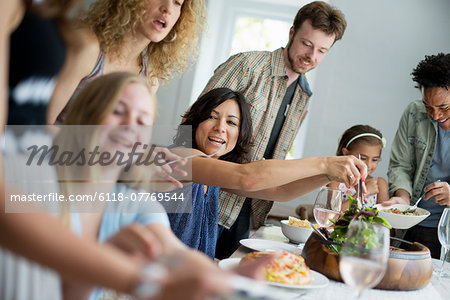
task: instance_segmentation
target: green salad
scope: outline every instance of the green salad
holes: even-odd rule
[[[385,226],[391,229],[391,225],[383,218],[378,215],[378,210],[375,208],[369,208],[365,207],[363,210],[361,203],[357,199],[352,197],[349,194],[348,196],[350,203],[349,207],[339,219],[333,221],[334,225],[334,230],[330,235],[333,241],[337,243],[343,244],[345,240],[348,227],[351,221],[355,219],[367,222],[368,224],[375,222]],[[373,232],[369,229],[363,231],[363,234],[359,237],[360,239],[362,235],[363,240],[359,241],[352,241],[353,244],[367,244],[369,247],[371,242],[376,240],[373,237]],[[340,250],[341,246],[337,246],[339,252]]]

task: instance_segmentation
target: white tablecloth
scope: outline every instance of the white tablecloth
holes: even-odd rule
[[[363,291],[360,299],[369,300],[450,300],[450,278],[439,278],[435,272],[431,282],[425,288],[414,291],[392,291],[371,289]],[[297,289],[281,289],[288,294],[286,298],[294,299],[317,300],[341,300],[356,299],[356,292],[350,287],[343,283],[330,280],[329,284],[323,288],[307,290]],[[265,227],[261,227],[251,238],[268,239],[287,243],[289,240],[282,235],[280,227],[276,226],[269,226]],[[241,257],[252,250],[250,250],[242,246],[231,256],[234,257]],[[433,268],[440,271],[441,261],[433,259]],[[450,270],[450,263],[447,263],[445,268]]]

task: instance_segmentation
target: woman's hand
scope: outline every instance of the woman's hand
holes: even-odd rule
[[[188,173],[180,168],[186,164],[187,160],[182,157],[171,152],[168,148],[162,147],[155,147],[151,158],[155,161],[153,174],[160,178],[172,183],[178,188],[183,187],[183,184],[175,178],[185,177]],[[178,161],[174,163],[169,165],[165,163],[173,161]]]
[[[119,232],[118,232],[107,240],[106,243],[111,245],[129,255],[134,259],[141,261],[153,260],[163,252],[162,247],[157,237],[149,230],[145,227],[138,224],[132,224],[122,228]]]
[[[367,176],[367,167],[364,162],[352,155],[346,156],[339,156],[327,157],[325,162],[326,166],[326,174],[331,180],[345,183],[347,187],[354,186],[358,184],[359,179],[365,180]]]
[[[444,181],[437,181],[430,184],[424,188],[425,195],[424,196],[424,200],[427,200],[433,197],[434,201],[435,202],[440,205],[445,205],[449,206],[450,204],[450,187],[448,183]]]

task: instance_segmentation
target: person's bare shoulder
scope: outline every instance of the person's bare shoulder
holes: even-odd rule
[[[47,108],[47,122],[52,125],[58,115],[62,110],[74,92],[77,86],[82,79],[91,73],[96,63],[100,50],[99,42],[96,36],[89,28],[73,26],[69,26],[61,31],[66,45],[66,56],[64,64],[59,74],[54,91]],[[72,32],[68,31],[72,28]]]
[[[74,24],[63,27],[61,31],[62,33],[66,48],[66,51],[70,54],[80,54],[84,55],[95,56],[95,60],[98,55],[100,50],[100,46],[99,41],[97,37],[93,31],[85,25]]]

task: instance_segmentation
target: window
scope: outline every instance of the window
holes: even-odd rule
[[[287,44],[288,40],[288,35],[291,24],[287,22],[283,21],[265,18],[259,18],[244,16],[236,18],[234,33],[232,39],[232,44],[230,54],[231,55],[241,52],[255,50],[265,50],[272,51]]]

